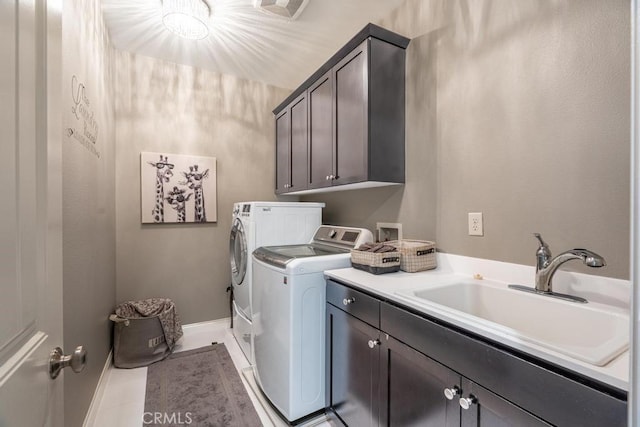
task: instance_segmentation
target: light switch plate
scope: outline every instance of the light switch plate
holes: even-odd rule
[[[471,236],[484,236],[483,227],[483,216],[482,212],[476,212],[474,213],[468,213],[468,234]]]

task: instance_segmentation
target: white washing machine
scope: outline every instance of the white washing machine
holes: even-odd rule
[[[253,252],[254,366],[254,374],[257,382],[268,399],[288,421],[292,422],[325,408],[325,270],[350,267],[350,250],[364,243],[373,241],[372,233],[365,229],[330,226],[324,225],[318,228],[310,244],[262,247]]]
[[[247,359],[253,365],[252,290],[252,274],[251,253],[260,246],[294,244],[308,242],[322,222],[322,209],[325,203],[279,202],[256,202],[240,202],[234,204],[232,226],[230,236],[230,255],[232,284],[234,297],[233,306],[233,333]]]

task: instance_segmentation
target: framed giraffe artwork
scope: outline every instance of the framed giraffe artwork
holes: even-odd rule
[[[209,157],[149,152],[142,152],[140,158],[141,194],[141,223],[204,223],[217,221],[217,201],[216,158]]]

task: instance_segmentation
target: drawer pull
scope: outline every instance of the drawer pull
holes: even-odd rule
[[[354,303],[356,301],[354,297],[350,297],[348,298],[344,298],[343,301],[343,305],[348,306],[350,304]]]
[[[371,348],[372,349],[381,344],[380,340],[376,339],[374,340],[369,340],[368,343],[369,348]]]
[[[460,398],[459,400],[459,404],[462,409],[466,410],[470,409],[471,406],[477,402],[477,399],[472,395],[468,396],[470,397],[464,398]]]
[[[453,400],[455,396],[460,394],[461,389],[457,386],[453,386],[452,388],[445,388],[444,391],[444,396],[449,400]]]

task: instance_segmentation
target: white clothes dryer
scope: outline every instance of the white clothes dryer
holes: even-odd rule
[[[248,361],[253,365],[252,297],[252,274],[251,253],[258,247],[268,245],[275,245],[296,244],[308,242],[322,222],[322,209],[325,203],[293,202],[255,202],[239,202],[234,204],[229,246],[230,250],[231,276],[234,299],[232,304],[233,308],[233,333]]]

